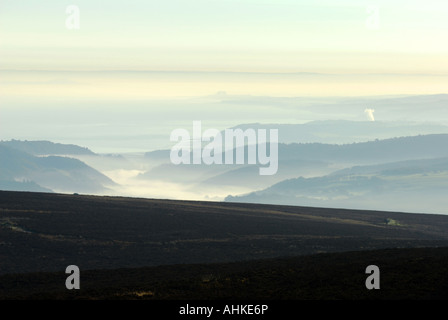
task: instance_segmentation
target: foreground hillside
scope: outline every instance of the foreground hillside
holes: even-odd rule
[[[314,255],[230,263],[177,265],[126,269],[81,271],[80,290],[67,290],[64,285],[67,275],[62,272],[54,273],[40,273],[5,275],[0,277],[0,299],[54,299],[171,300],[193,302],[197,300],[247,300],[255,302],[263,301],[269,305],[269,300],[332,300],[336,299],[353,300],[404,300],[448,300],[448,247],[440,248],[389,249],[366,251],[318,254]],[[372,264],[378,266],[380,271],[380,288],[376,290],[368,290],[365,285],[368,276],[365,272],[366,267]]]
[[[446,299],[448,291],[448,216],[442,215],[421,214],[233,203],[183,201],[0,191],[0,299],[150,299],[157,300],[236,299]],[[81,290],[66,290],[65,285],[67,265],[77,265],[81,271]],[[381,290],[367,290],[365,286],[367,265],[377,265],[381,271]]]
[[[230,262],[320,253],[366,250],[387,248],[424,247],[448,246],[448,216],[440,215],[385,212],[237,203],[182,201],[55,194],[49,193],[15,192],[1,191],[0,199],[0,274],[54,271],[60,271],[73,264],[79,266],[82,270],[128,268],[174,264]]]

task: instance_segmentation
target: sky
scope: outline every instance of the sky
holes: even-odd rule
[[[441,0],[418,1],[414,0],[319,0],[107,0],[0,0],[0,109],[7,107],[50,105],[64,106],[69,100],[110,100],[128,102],[155,99],[202,97],[224,92],[231,95],[294,96],[343,96],[425,94],[445,94],[448,82],[448,2]]]
[[[105,1],[77,0],[66,1],[59,0],[1,0],[0,5],[0,70],[141,70],[259,72],[380,73],[404,73],[447,74],[448,33],[448,2],[441,0],[417,1],[404,0],[384,1],[344,0],[340,1],[288,0],[112,0]],[[66,10],[71,4],[79,10],[79,29],[72,29],[75,16]]]

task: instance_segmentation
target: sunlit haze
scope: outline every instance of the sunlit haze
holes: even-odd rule
[[[186,182],[140,179],[148,170],[164,172],[142,155],[146,152],[171,149],[170,132],[178,128],[191,129],[193,121],[202,121],[203,127],[220,130],[244,124],[286,124],[295,125],[318,122],[318,132],[305,131],[287,142],[349,143],[416,134],[443,133],[448,121],[446,102],[448,82],[448,2],[440,0],[311,1],[283,0],[115,0],[103,1],[81,0],[68,1],[54,0],[1,0],[0,6],[0,140],[41,140],[79,145],[100,154],[107,153],[132,155],[131,165],[106,165],[109,161],[83,160],[119,184],[113,193],[145,196],[222,200],[227,195],[253,191],[260,186],[220,185],[198,190]],[[330,132],[318,121],[351,121],[330,124],[340,129]],[[363,123],[373,129],[362,131],[357,125]],[[331,166],[315,174],[330,173]],[[184,171],[175,177],[183,178]]]

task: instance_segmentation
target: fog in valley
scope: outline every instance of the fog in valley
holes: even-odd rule
[[[127,84],[136,90],[138,86],[153,81],[172,82],[172,92],[157,92],[157,86],[148,85],[148,91],[141,90],[130,100],[111,89],[100,98],[88,95],[92,82],[101,84],[95,88],[95,94],[101,93],[104,73],[31,73],[26,75],[42,87],[35,99],[14,96],[14,91],[28,85],[25,81],[13,82],[15,72],[2,85],[9,90],[1,107],[1,151],[4,155],[2,181],[3,188],[123,196],[196,200],[261,202],[284,204],[444,213],[447,204],[442,195],[445,191],[448,168],[444,159],[448,157],[448,119],[447,115],[448,96],[443,94],[380,94],[366,85],[362,95],[337,94],[335,88],[346,88],[350,83],[359,81],[360,86],[367,76],[340,76],[336,82],[335,76],[320,74],[256,75],[251,74],[151,73],[127,72],[118,80],[107,83],[112,87]],[[278,129],[278,169],[274,175],[260,175],[258,164],[173,164],[169,152],[177,142],[169,139],[174,129],[184,129],[193,136],[193,121],[201,121],[201,132],[212,129],[222,132],[226,129],[259,130]],[[264,94],[237,94],[238,82],[244,82],[260,90],[264,85],[275,84]],[[327,95],[306,95],[307,84],[315,87],[317,82],[328,91]],[[295,83],[304,96],[294,96],[276,83]],[[193,85],[215,91],[202,95],[187,95],[188,87]],[[421,75],[406,80],[416,86],[426,78]],[[76,90],[83,87],[88,88],[81,97],[76,96]],[[384,83],[394,81],[394,75],[381,77]],[[375,75],[368,81],[379,81],[380,77]],[[77,159],[78,163],[68,162],[66,158]],[[53,145],[44,145],[41,141],[50,141]],[[344,171],[356,167],[356,173]],[[406,161],[420,161],[411,165]]]

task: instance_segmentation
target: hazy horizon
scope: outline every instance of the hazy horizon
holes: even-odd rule
[[[222,130],[243,124],[311,124],[315,121],[340,120],[354,122],[325,127],[298,128],[300,135],[288,132],[288,142],[304,141],[353,142],[424,133],[445,133],[448,125],[448,80],[447,3],[441,0],[419,1],[387,1],[363,2],[352,0],[335,1],[255,0],[181,0],[149,1],[139,0],[96,2],[86,0],[66,1],[25,1],[5,0],[0,3],[0,140],[44,140],[86,147],[97,153],[129,154],[129,163],[85,160],[100,172],[121,183],[116,192],[160,197],[217,199],[265,188],[284,179],[325,175],[336,170],[364,164],[355,159],[345,162],[316,157],[310,164],[299,157],[291,159],[282,175],[259,184],[258,176],[251,176],[250,168],[237,168],[223,172],[222,168],[197,172],[172,168],[170,164],[150,163],[142,156],[144,152],[171,148],[170,133],[177,128],[192,130],[192,121],[201,121],[203,128]],[[27,177],[25,168],[18,168],[20,174],[7,177],[15,181]],[[209,183],[213,180],[216,185],[197,190],[193,182]],[[432,187],[440,182],[441,176],[425,181]],[[413,154],[413,159],[425,156]],[[69,169],[65,176],[73,176]]]

